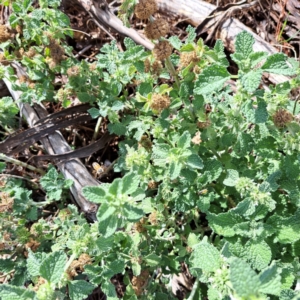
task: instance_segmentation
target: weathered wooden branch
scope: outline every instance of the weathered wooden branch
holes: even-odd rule
[[[79,159],[73,159],[61,162],[57,164],[57,166],[65,178],[73,180],[74,183],[71,188],[71,193],[75,202],[90,220],[96,220],[97,205],[88,201],[82,194],[82,188],[86,186],[92,186],[99,185],[99,183],[90,173]],[[47,111],[40,105],[36,104],[32,106],[26,103],[19,103],[18,99],[20,98],[21,92],[12,90],[12,83],[4,78],[4,81],[12,96],[19,106],[21,114],[25,118],[31,128],[38,120],[47,116]],[[50,154],[63,154],[71,150],[71,148],[65,140],[60,132],[56,131],[54,134],[50,134],[46,137],[41,139],[41,143],[43,144],[45,150]],[[16,67],[20,70],[20,66]]]
[[[147,39],[142,37],[138,34],[136,30],[127,27],[123,25],[122,21],[111,12],[104,0],[96,1],[98,0],[77,0],[80,5],[88,12],[93,19],[96,24],[100,24],[104,25],[104,27],[113,29],[123,36],[129,37],[136,43],[141,45],[150,50],[155,46]]]

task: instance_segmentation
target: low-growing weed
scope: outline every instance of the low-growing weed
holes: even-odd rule
[[[299,88],[300,78],[299,63],[281,53],[273,54],[253,51],[254,37],[243,31],[235,40],[235,52],[230,56],[239,68],[235,76],[228,72],[229,63],[221,40],[211,49],[198,40],[192,27],[187,28],[188,35],[184,42],[175,37],[165,38],[167,25],[161,20],[151,18],[145,34],[156,42],[153,53],[125,38],[124,43],[126,50],[121,52],[114,41],[103,46],[94,63],[75,60],[69,47],[64,42],[64,34],[70,34],[68,18],[57,9],[58,1],[39,1],[41,7],[33,11],[29,1],[14,1],[11,27],[22,26],[22,33],[16,33],[13,42],[2,42],[5,60],[17,59],[27,68],[29,78],[15,88],[23,92],[21,100],[40,102],[54,98],[66,107],[74,95],[82,102],[89,102],[93,107],[89,111],[93,118],[104,118],[108,123],[108,131],[119,136],[119,156],[113,168],[123,176],[95,187],[85,187],[83,192],[87,199],[99,205],[96,223],[89,224],[71,204],[50,219],[39,218],[37,207],[30,198],[30,193],[15,180],[1,187],[2,199],[2,230],[1,251],[9,256],[0,260],[1,272],[5,283],[0,286],[0,299],[85,299],[98,285],[109,299],[174,299],[169,287],[170,275],[179,273],[181,264],[185,263],[194,277],[194,287],[187,295],[188,299],[299,299],[300,211],[300,143],[299,104],[291,99],[291,92]],[[49,201],[59,200],[61,195],[55,188],[69,186],[50,169],[41,184],[48,194]],[[262,83],[262,76],[267,73],[291,76],[291,80],[266,88]],[[122,295],[118,294],[111,280],[116,274],[121,274],[125,288]],[[68,81],[58,89],[53,83],[56,73],[68,76]],[[137,16],[145,16],[146,6],[136,8]],[[0,104],[4,112],[15,113],[14,106],[9,107]],[[2,66],[2,74],[10,70],[11,66]],[[24,51],[19,58],[16,53],[22,47]],[[17,79],[9,72],[11,80]],[[53,2],[55,8],[47,8]]]

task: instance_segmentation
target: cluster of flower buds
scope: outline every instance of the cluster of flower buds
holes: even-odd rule
[[[155,0],[140,0],[138,4],[135,7],[135,14],[137,18],[142,19],[150,19],[149,24],[145,28],[144,32],[147,38],[154,40],[158,40],[153,50],[154,57],[158,60],[163,60],[169,57],[172,53],[173,48],[169,42],[165,40],[160,39],[165,36],[170,31],[169,25],[167,21],[161,18],[155,19],[151,16],[158,10],[157,4]]]

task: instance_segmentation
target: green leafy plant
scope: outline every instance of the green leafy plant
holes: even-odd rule
[[[15,117],[19,110],[18,109],[12,98],[8,97],[2,97],[0,100],[0,124],[2,128],[9,132],[12,132],[12,128],[16,126],[17,121]]]
[[[71,187],[73,183],[71,179],[65,180],[63,176],[57,172],[55,168],[51,165],[50,164],[47,174],[42,177],[40,181],[41,186],[44,188],[47,194],[48,201],[61,200],[63,199],[63,191],[67,190]]]
[[[50,94],[67,106],[75,94],[81,102],[89,102],[93,107],[89,111],[93,118],[107,121],[109,132],[119,136],[119,156],[113,168],[122,177],[95,187],[85,187],[82,192],[89,200],[99,205],[96,223],[90,224],[70,205],[49,221],[38,217],[36,206],[30,198],[30,192],[17,181],[6,185],[4,192],[21,204],[14,212],[15,239],[25,244],[32,236],[39,244],[28,246],[28,258],[21,255],[24,247],[14,256],[0,262],[8,284],[0,286],[0,297],[7,300],[17,296],[21,299],[83,299],[99,285],[109,300],[119,296],[110,278],[120,274],[126,288],[121,296],[125,299],[175,299],[169,289],[171,276],[180,272],[180,265],[185,264],[193,276],[193,288],[187,295],[188,299],[298,299],[300,225],[299,221],[300,147],[299,104],[290,99],[291,92],[300,85],[299,63],[281,53],[271,55],[253,51],[254,37],[243,31],[235,40],[235,52],[230,56],[238,67],[238,73],[233,75],[227,70],[229,63],[221,41],[217,41],[213,49],[206,46],[201,39],[195,42],[195,30],[189,26],[187,37],[183,43],[176,37],[155,39],[155,50],[149,53],[128,39],[124,39],[125,51],[121,53],[115,43],[105,45],[93,64],[76,60],[63,42],[64,34],[69,34],[68,20],[47,2],[40,1],[40,9],[33,14],[33,19],[22,21],[24,35],[13,45],[27,47],[34,42],[38,54],[32,59],[23,56],[20,62],[28,68],[30,80],[36,81],[33,89],[26,83],[14,87],[23,91],[22,101],[29,101],[33,93],[36,101],[44,101]],[[53,167],[40,182],[47,193],[49,202],[61,199],[61,189],[69,187],[70,183],[62,180]],[[10,21],[14,27],[32,9],[29,2],[16,1]],[[265,88],[260,84],[264,72],[292,76],[289,81]],[[62,86],[54,87],[53,80],[56,73],[67,75],[69,80]],[[66,52],[66,57],[56,58],[51,51],[53,45]],[[160,42],[167,48],[174,47],[177,54],[161,53]],[[4,42],[5,55],[7,59],[15,58]],[[48,21],[51,35],[40,37]],[[29,230],[22,225],[29,219],[32,223]],[[234,89],[228,82],[234,80]],[[7,241],[8,237],[3,234],[2,239]]]

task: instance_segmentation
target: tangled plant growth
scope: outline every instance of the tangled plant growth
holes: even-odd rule
[[[125,299],[175,299],[168,289],[170,274],[178,274],[182,263],[186,264],[194,278],[193,288],[187,296],[191,299],[299,299],[300,212],[299,204],[300,145],[299,105],[290,99],[291,92],[300,85],[300,71],[298,62],[280,53],[269,56],[263,52],[253,52],[254,39],[245,32],[240,33],[235,42],[235,51],[231,58],[239,68],[238,75],[231,75],[227,70],[229,64],[221,41],[217,41],[213,49],[209,49],[201,40],[195,41],[195,30],[189,26],[187,39],[182,43],[177,37],[163,38],[169,31],[165,21],[153,18],[155,2],[148,7],[142,0],[135,8],[137,17],[152,20],[144,31],[149,38],[156,40],[153,53],[148,52],[128,39],[123,40],[127,50],[121,53],[115,43],[105,45],[93,64],[74,59],[71,49],[64,43],[65,35],[71,35],[68,18],[57,9],[59,1],[39,0],[40,9],[32,9],[31,0],[12,2],[14,12],[10,18],[11,29],[5,29],[1,36],[2,60],[1,73],[16,83],[16,78],[7,62],[17,60],[27,68],[28,78],[19,78],[20,84],[14,84],[14,88],[22,91],[21,100],[41,102],[53,98],[68,107],[71,95],[94,106],[89,112],[95,118],[105,118],[109,121],[108,130],[121,137],[119,144],[119,157],[114,168],[122,177],[96,187],[84,187],[84,194],[90,201],[100,204],[96,223],[89,224],[71,204],[50,220],[45,220],[36,208],[45,204],[32,201],[31,194],[19,181],[11,179],[1,183],[1,251],[8,256],[0,259],[1,271],[6,284],[0,286],[0,299],[85,299],[99,284],[108,299],[118,299],[111,277],[121,273],[126,288],[121,296]],[[52,167],[42,180],[50,201],[59,200],[61,194],[51,195],[53,180],[59,180],[61,188],[68,187]],[[291,80],[265,89],[260,85],[263,72],[293,76]],[[6,98],[1,100],[1,111],[13,115],[17,108]],[[53,83],[57,73],[68,76],[68,81],[57,89]],[[230,78],[235,80],[236,88],[234,92],[227,83]],[[0,118],[1,126],[10,129],[13,125]],[[134,93],[129,95],[129,86],[134,88]]]

